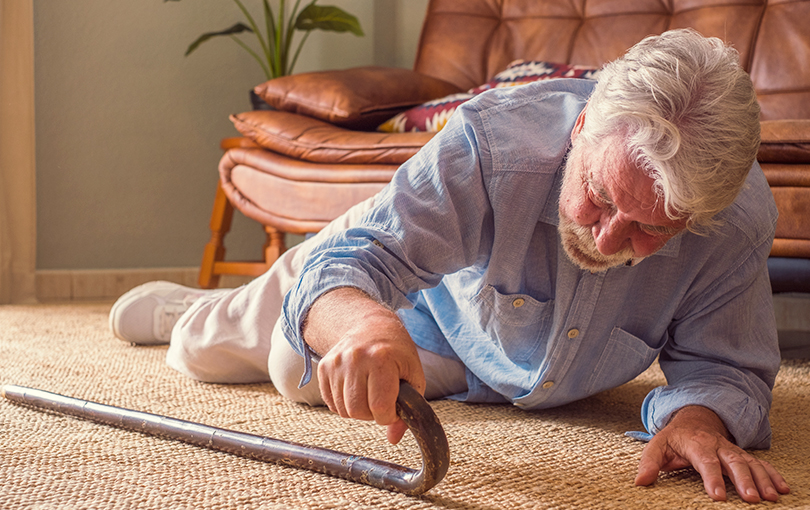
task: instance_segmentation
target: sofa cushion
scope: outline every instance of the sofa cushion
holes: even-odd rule
[[[247,216],[265,225],[271,225],[285,232],[300,234],[317,232],[353,205],[379,192],[391,179],[398,165],[342,164],[323,164],[303,161],[259,148],[243,148],[237,147],[226,152],[219,165],[221,187],[231,203]]]
[[[335,164],[376,164],[399,165],[415,154],[436,133],[388,133],[357,131],[348,130],[311,117],[280,111],[268,111],[256,110],[229,116],[239,132],[260,146],[285,156],[311,162]]]
[[[378,131],[389,132],[437,132],[442,129],[456,108],[476,95],[491,89],[523,85],[531,82],[556,78],[587,78],[594,79],[598,73],[598,69],[593,67],[577,66],[539,61],[530,61],[518,60],[513,62],[503,71],[497,74],[489,81],[462,93],[452,94],[442,98],[429,101],[425,103],[398,114],[378,127]]]
[[[304,73],[272,79],[255,87],[254,92],[275,109],[305,115],[347,128],[362,130],[371,129],[396,113],[435,98],[460,91],[458,87],[447,82],[406,69],[370,66],[350,69]]]

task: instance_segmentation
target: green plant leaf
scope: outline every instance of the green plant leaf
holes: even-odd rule
[[[296,20],[295,29],[308,31],[313,30],[320,30],[338,32],[351,32],[359,36],[363,36],[364,34],[356,17],[335,6],[322,6],[311,4],[302,10]]]
[[[273,54],[275,50],[275,20],[272,8],[269,3],[269,0],[263,0],[263,5],[265,20],[266,35],[268,43],[268,50],[270,54]]]
[[[253,30],[249,27],[240,22],[225,30],[214,32],[209,32],[202,35],[189,46],[185,54],[186,57],[195,50],[202,43],[214,37],[223,36],[228,36],[244,32],[253,32]]]

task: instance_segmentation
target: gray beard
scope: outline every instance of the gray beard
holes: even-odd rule
[[[612,255],[603,255],[598,250],[591,229],[577,224],[570,218],[564,214],[560,207],[558,230],[564,250],[569,260],[579,268],[593,272],[599,272],[625,264],[635,256],[631,248],[627,248]],[[576,179],[580,176],[572,175],[574,171],[571,163],[573,159],[581,157],[581,145],[575,141],[570,150],[565,165],[563,179],[562,193],[571,193],[575,190],[582,190],[582,183],[570,183],[568,179]],[[560,203],[564,202],[561,196]]]
[[[560,211],[558,229],[564,250],[569,260],[579,268],[593,272],[599,272],[625,264],[634,257],[632,249],[628,248],[611,255],[604,255],[599,252],[590,229],[578,225]]]

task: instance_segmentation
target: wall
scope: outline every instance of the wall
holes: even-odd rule
[[[33,0],[0,0],[0,304],[15,303],[27,303],[35,300],[35,259],[36,243],[34,81],[33,20]]]
[[[203,246],[209,237],[208,223],[217,177],[220,138],[237,135],[227,115],[249,109],[248,90],[265,79],[254,59],[226,37],[207,42],[189,57],[182,56],[189,43],[204,32],[223,29],[242,19],[235,3],[225,0],[185,0],[173,3],[156,0],[73,0],[34,2],[37,196],[37,268],[39,272],[181,267],[192,268],[199,264]],[[427,0],[322,0],[321,5],[335,4],[358,16],[367,37],[314,32],[301,55],[296,72],[377,64],[411,67]],[[259,258],[264,233],[257,225],[237,215],[232,233],[226,239],[230,258]],[[260,14],[259,0],[244,0],[245,6]]]

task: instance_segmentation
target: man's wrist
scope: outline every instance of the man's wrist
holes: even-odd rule
[[[301,328],[303,339],[313,353],[323,356],[337,343],[348,334],[366,331],[373,331],[393,326],[394,330],[405,329],[396,313],[361,289],[351,286],[333,288],[319,296],[308,310]]]
[[[690,405],[681,408],[674,412],[667,424],[667,427],[671,426],[676,427],[688,427],[694,429],[701,429],[710,432],[718,433],[729,441],[736,444],[734,439],[723,421],[718,414],[706,407],[698,405]]]

